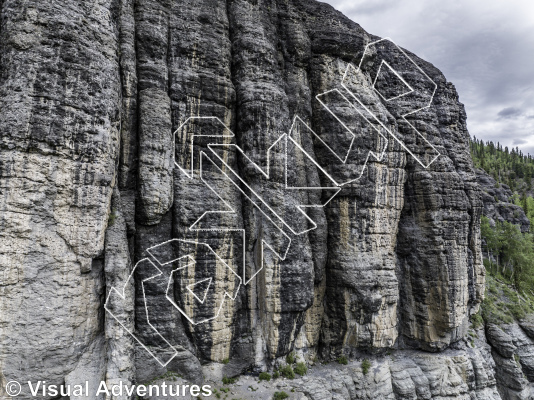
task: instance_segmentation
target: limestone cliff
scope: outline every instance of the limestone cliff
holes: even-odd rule
[[[529,361],[517,364],[512,353],[499,351],[508,335],[528,350],[534,343],[518,324],[507,333],[479,330],[476,345],[467,338],[470,316],[477,312],[485,291],[480,238],[481,193],[470,157],[465,112],[454,87],[436,67],[406,51],[403,61],[385,47],[370,55],[369,69],[379,53],[397,60],[397,72],[423,86],[423,75],[436,85],[430,106],[402,120],[399,114],[423,100],[405,97],[391,110],[385,97],[372,87],[396,91],[363,68],[355,80],[344,83],[344,73],[360,63],[367,45],[378,39],[329,6],[313,0],[122,0],[74,1],[0,0],[0,380],[42,380],[58,384],[84,381],[143,382],[173,370],[191,381],[265,371],[282,364],[291,351],[311,365],[344,356],[351,360],[372,359],[372,373],[364,374],[356,360],[343,370],[325,368],[318,379],[294,381],[295,393],[310,399],[529,398],[534,378]],[[208,282],[206,302],[196,302],[186,290],[191,282]],[[349,162],[338,163],[332,153],[347,147],[347,125],[354,136]],[[383,126],[362,119],[362,108],[383,120]],[[195,254],[195,264],[180,264],[176,254]],[[348,180],[332,197],[331,177]],[[361,104],[348,96],[334,98],[345,90],[361,93]],[[426,151],[434,151],[440,155],[425,169]],[[188,167],[196,174],[202,160],[204,179],[191,179]],[[307,216],[298,212],[298,205],[322,205],[332,198],[324,207],[307,208]],[[321,190],[287,190],[288,178],[296,186]],[[278,140],[283,133],[294,135],[286,147]],[[268,179],[253,163],[273,170]],[[282,216],[284,227],[268,216]],[[197,136],[215,132],[208,142]],[[176,249],[170,239],[184,240]],[[276,254],[286,248],[285,258]]]

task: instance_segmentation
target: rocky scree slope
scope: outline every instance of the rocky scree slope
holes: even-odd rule
[[[530,382],[507,351],[504,355],[481,339],[480,346],[471,347],[465,339],[471,314],[476,312],[483,297],[484,283],[479,227],[482,204],[469,152],[465,111],[452,84],[431,64],[410,55],[438,87],[432,105],[409,119],[442,155],[426,170],[394,140],[389,140],[383,161],[370,160],[361,179],[345,186],[327,207],[310,211],[318,228],[295,238],[284,262],[267,255],[264,270],[238,292],[236,301],[225,301],[219,317],[199,326],[189,323],[154,286],[142,286],[149,270],[139,270],[128,280],[134,264],[148,256],[146,249],[170,239],[191,236],[190,226],[218,197],[173,166],[173,144],[179,147],[189,138],[172,135],[191,116],[216,116],[236,134],[235,141],[253,160],[264,163],[267,149],[283,131],[288,133],[295,113],[328,142],[341,128],[315,99],[316,95],[339,86],[348,62],[357,65],[367,43],[377,39],[328,5],[309,0],[237,1],[100,0],[96,2],[1,0],[0,39],[0,379],[46,380],[49,384],[108,381],[143,382],[171,369],[196,382],[202,375],[219,377],[269,369],[293,350],[305,361],[365,355],[383,368],[370,374],[362,387],[361,373],[345,371],[347,389],[325,388],[327,398],[409,398],[527,398]],[[218,193],[238,211],[231,216],[219,213],[211,223],[244,229],[249,239],[243,247],[230,232],[195,232],[192,238],[215,244],[226,261],[237,269],[236,254],[247,254],[247,273],[258,270],[258,241],[275,240],[277,231],[232,184],[215,179]],[[222,155],[249,185],[279,209],[304,202],[316,203],[321,195],[285,191],[282,179],[267,181],[229,146]],[[414,131],[390,114],[366,79],[360,84],[369,106],[387,120],[390,129],[408,145],[419,143]],[[152,323],[179,354],[164,368],[128,335],[127,328],[162,358],[173,352],[147,323],[143,288]],[[300,131],[299,141],[323,166],[334,163],[308,130]],[[125,300],[115,309],[122,326],[103,309],[109,289],[125,285]],[[315,168],[302,164],[293,178],[317,187],[323,178]],[[356,148],[378,150],[369,143],[369,127],[362,126],[356,133]],[[215,265],[215,277],[228,281],[226,268]],[[511,375],[511,381],[495,380],[496,358],[499,373]],[[321,395],[307,392],[309,399]]]

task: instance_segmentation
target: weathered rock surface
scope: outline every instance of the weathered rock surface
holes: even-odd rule
[[[481,189],[481,197],[484,207],[483,214],[491,220],[501,222],[506,221],[519,226],[522,232],[527,232],[530,228],[530,221],[526,216],[522,208],[512,203],[512,198],[513,194],[509,187],[505,184],[496,182],[494,178],[481,169],[476,169],[477,181]]]
[[[391,354],[373,358],[368,372],[364,373],[361,364],[361,360],[351,362],[347,365],[332,364],[312,366],[305,377],[298,376],[293,380],[281,378],[273,382],[258,382],[257,377],[241,376],[235,384],[225,385],[228,390],[229,397],[246,399],[271,400],[275,392],[283,391],[291,395],[290,399],[309,400],[410,399],[477,399],[492,400],[501,398],[495,386],[493,366],[485,361],[483,350],[469,348],[463,345],[456,349],[446,351],[438,355],[430,354],[420,351],[395,351]],[[207,380],[206,383],[219,391],[222,386],[220,380]]]
[[[512,357],[516,349],[513,343],[511,336],[506,333],[496,325],[491,324],[487,326],[486,338],[487,336],[488,341],[497,352],[503,357],[508,358]]]
[[[284,365],[285,356],[293,350],[302,361],[329,360],[342,356],[371,359],[372,369],[365,375],[358,360],[345,367],[317,367],[312,374],[291,383],[300,399],[466,399],[529,398],[534,374],[532,331],[529,321],[499,331],[488,327],[489,346],[481,330],[474,348],[465,341],[470,315],[477,311],[485,291],[479,225],[482,210],[507,218],[499,205],[484,200],[501,194],[480,189],[469,153],[465,111],[452,84],[434,66],[410,54],[422,71],[415,69],[395,47],[378,47],[360,72],[341,85],[348,64],[357,65],[367,44],[378,39],[327,5],[311,0],[178,0],[99,0],[95,2],[0,0],[0,384],[13,379],[77,384],[80,380],[142,383],[173,370],[195,384]],[[381,57],[398,58],[398,71],[424,87],[423,75],[437,84],[433,103],[405,120],[399,116],[406,109],[425,105],[418,97],[390,105],[373,87],[371,71]],[[218,292],[236,293],[235,299],[212,296],[199,306],[184,289],[182,279],[210,282]],[[175,256],[186,248],[197,258],[184,277],[174,270],[184,266]],[[321,205],[331,196],[332,181],[347,183],[326,207],[307,208],[307,216],[298,211],[298,205]],[[429,146],[441,155],[427,169],[413,157],[424,157]],[[117,289],[109,303],[116,319],[103,308],[112,287]],[[399,88],[377,81],[381,91],[392,93]],[[282,147],[281,134],[289,134],[291,147]],[[369,121],[367,112],[373,112],[384,125]],[[147,250],[166,242],[156,255]],[[174,248],[172,239],[188,240]],[[336,154],[347,151],[346,163]],[[289,239],[292,245],[280,256]],[[196,318],[210,319],[195,325]]]
[[[91,350],[103,334],[105,284],[103,255],[105,233],[110,212],[112,189],[116,182],[116,171],[120,134],[120,83],[119,75],[117,3],[108,0],[92,3],[67,1],[37,2],[20,1],[1,2],[0,55],[0,359],[0,380],[4,383],[12,379],[37,381],[45,380],[50,384],[62,384],[68,377],[81,377],[75,370],[88,351],[100,358],[103,352]],[[26,385],[22,396],[30,396]]]

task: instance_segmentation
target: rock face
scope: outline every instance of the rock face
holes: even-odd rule
[[[387,398],[528,398],[532,377],[532,344],[518,325],[513,332],[488,330],[489,346],[483,338],[475,351],[464,338],[483,297],[484,281],[479,228],[483,203],[469,151],[465,112],[453,85],[432,65],[385,42],[366,54],[367,44],[379,40],[329,6],[312,0],[176,0],[100,0],[96,2],[0,0],[0,384],[13,379],[75,384],[83,381],[144,382],[172,370],[192,381],[271,369],[294,350],[303,360],[369,356],[375,366],[372,379],[355,366],[338,375],[328,370],[316,392],[304,382],[300,392],[309,399]],[[372,83],[381,59],[395,59],[397,71],[421,90],[421,97],[405,97],[390,105],[400,87],[387,70]],[[510,352],[521,352],[520,367]],[[385,352],[395,350],[394,359],[384,359]],[[421,109],[404,120],[407,110]],[[194,264],[180,257],[193,254]],[[432,92],[431,106],[424,104]],[[440,156],[429,164],[431,154]]]
[[[513,194],[508,185],[496,182],[494,178],[481,169],[476,169],[477,181],[481,189],[481,196],[484,208],[483,214],[491,220],[501,222],[506,221],[519,226],[522,232],[528,232],[530,228],[530,222],[523,210],[520,206],[513,204],[512,199]]]
[[[19,1],[1,2],[0,149],[0,211],[0,289],[0,366],[2,383],[11,379],[38,380],[61,383],[85,375],[85,380],[101,379],[106,370],[94,365],[82,373],[80,362],[88,357],[100,357],[105,354],[103,301],[105,293],[104,246],[113,188],[117,183],[116,169],[119,152],[121,117],[121,87],[118,48],[118,10],[115,2],[107,1],[93,3],[62,1],[50,3]]]

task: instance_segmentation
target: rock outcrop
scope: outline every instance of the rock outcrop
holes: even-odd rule
[[[192,382],[267,370],[282,364],[291,351],[308,363],[339,358],[372,359],[372,371],[367,375],[355,361],[341,372],[323,366],[316,381],[303,378],[292,385],[305,399],[528,398],[534,375],[531,330],[488,328],[488,344],[481,330],[474,348],[466,338],[470,315],[477,312],[485,291],[480,238],[481,192],[469,153],[466,114],[453,85],[430,63],[386,43],[365,54],[367,44],[379,40],[328,5],[312,0],[178,0],[100,0],[96,2],[11,0],[0,2],[0,382],[45,380],[50,384],[93,382],[145,382],[172,370]],[[392,106],[386,99],[401,89],[389,74],[372,79],[381,57],[395,59],[397,72],[424,89],[420,97],[406,97]],[[186,251],[196,257],[193,264],[181,257]],[[368,57],[359,72],[354,68],[364,56]],[[419,111],[403,119],[407,109]],[[428,108],[424,96],[433,94]],[[440,154],[429,163],[429,153]],[[334,153],[347,152],[345,160]]]
[[[519,226],[522,232],[528,232],[530,229],[530,222],[523,209],[519,206],[513,203],[513,194],[508,185],[501,183],[497,183],[494,178],[481,169],[476,169],[477,181],[481,189],[481,197],[484,208],[482,213],[492,221],[497,221],[501,222],[505,221]]]

